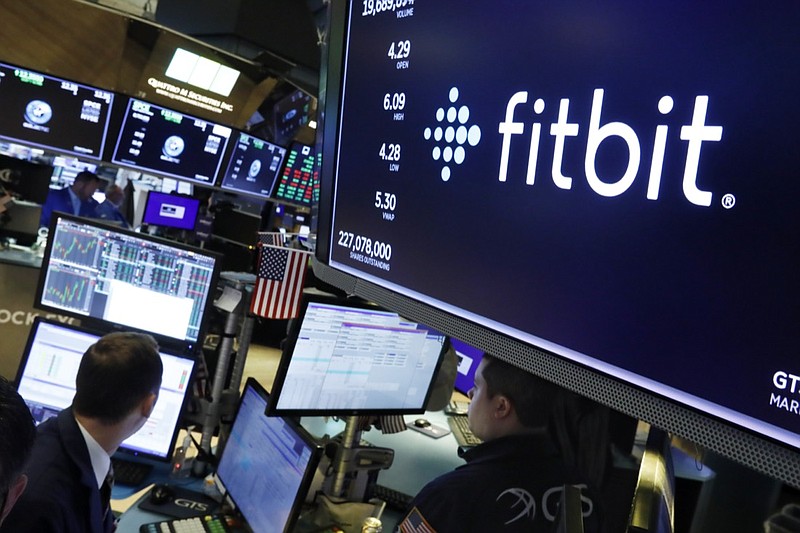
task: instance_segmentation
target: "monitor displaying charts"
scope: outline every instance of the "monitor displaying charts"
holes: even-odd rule
[[[216,288],[221,259],[217,253],[105,224],[96,220],[84,219],[58,213],[51,222],[34,305],[39,308],[112,327],[127,326],[189,345],[196,343],[200,337],[207,309]]]
[[[310,206],[319,200],[318,158],[314,147],[296,142],[292,142],[287,152],[285,163],[274,188],[272,196],[277,199],[296,204]]]

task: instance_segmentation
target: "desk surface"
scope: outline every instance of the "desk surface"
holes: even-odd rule
[[[436,439],[416,431],[408,430],[399,433],[385,435],[374,429],[362,433],[362,438],[377,446],[395,449],[394,461],[392,467],[379,473],[378,483],[410,495],[415,495],[428,481],[464,463],[457,455],[457,444],[452,434]],[[124,511],[118,525],[117,533],[138,533],[140,525],[170,519],[166,516],[141,510],[138,504],[148,496],[151,485],[139,490],[127,489],[123,487],[115,487],[113,496],[112,507],[116,512]],[[345,421],[316,417],[302,419],[303,426],[314,436],[335,435],[344,430]],[[201,480],[193,479],[171,481],[168,477],[168,465],[154,468],[152,482],[183,484],[195,490],[201,490]],[[440,411],[425,413],[424,417],[436,424],[447,428],[446,415]],[[391,531],[398,517],[396,513],[387,512],[384,519],[384,531]],[[420,416],[406,416],[406,421],[412,421]]]

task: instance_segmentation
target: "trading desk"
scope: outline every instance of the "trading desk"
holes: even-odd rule
[[[389,469],[381,471],[378,476],[378,483],[413,496],[428,482],[441,474],[449,471],[464,463],[457,455],[457,444],[452,434],[436,439],[410,429],[399,433],[385,435],[374,429],[362,433],[362,438],[374,445],[395,449],[394,463]],[[170,519],[170,517],[140,509],[139,504],[148,498],[149,489],[135,492],[131,489],[114,487],[112,507],[118,510],[123,497],[130,507],[121,515],[116,533],[138,533],[140,525]],[[327,434],[333,436],[343,431],[345,426],[344,421],[325,420],[319,417],[302,419],[302,424],[311,433],[320,438]],[[202,481],[197,479],[169,480],[166,475],[168,467],[154,470],[155,482],[167,482],[200,491]],[[409,422],[421,416],[428,419],[431,423],[447,427],[446,415],[441,411],[427,413],[419,416],[409,415],[404,418]],[[392,531],[397,521],[402,517],[396,512],[392,512],[387,508],[382,518],[385,532]]]

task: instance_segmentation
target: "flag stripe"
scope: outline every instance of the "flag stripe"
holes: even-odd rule
[[[297,316],[301,294],[305,279],[307,258],[309,253],[302,250],[289,250],[288,257],[284,266],[283,280],[273,280],[258,276],[255,284],[251,306],[251,312],[257,315],[274,319],[285,319]],[[262,250],[260,261],[264,260],[265,255]]]

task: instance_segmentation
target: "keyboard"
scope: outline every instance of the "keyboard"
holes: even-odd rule
[[[469,427],[468,418],[466,415],[447,416],[448,424],[459,446],[466,447],[471,447],[482,443],[481,439],[474,435]]]
[[[131,486],[139,486],[146,480],[152,470],[153,466],[149,464],[125,460],[117,458],[112,458],[112,464],[114,472],[114,480],[115,484]]]
[[[376,498],[386,502],[387,507],[399,512],[406,512],[413,497],[407,494],[385,486],[376,484],[371,487],[368,499]]]
[[[206,515],[206,516],[181,519],[176,519],[140,525],[139,533],[226,533],[243,532],[247,530],[240,520],[230,516],[218,515]]]

